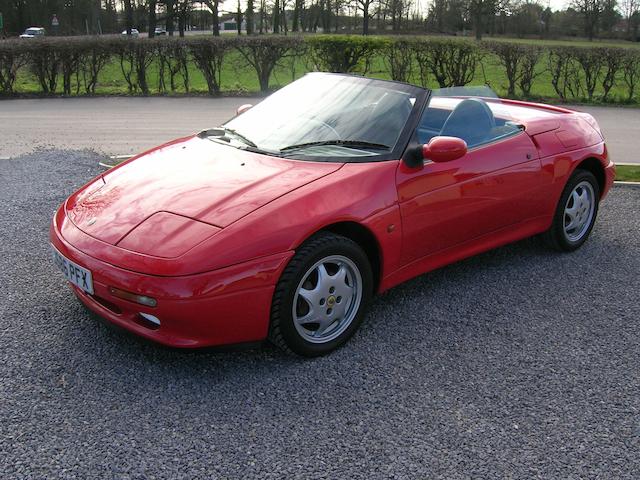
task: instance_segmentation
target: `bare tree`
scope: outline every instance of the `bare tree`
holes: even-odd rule
[[[149,38],[153,38],[155,35],[155,31],[157,19],[156,14],[157,0],[149,0],[148,5],[148,34]]]
[[[178,29],[180,37],[184,37],[187,21],[192,8],[193,4],[192,0],[177,0]]]
[[[272,10],[273,20],[273,34],[280,34],[281,22],[281,5],[280,0],[275,0]]]
[[[481,40],[486,26],[486,21],[488,17],[493,17],[496,11],[498,0],[467,0],[467,7],[469,15],[472,21],[476,40]]]
[[[304,8],[304,4],[305,4],[304,0],[294,0],[294,6],[292,24],[292,31],[297,32],[301,30],[302,24],[302,15]]]
[[[133,24],[133,8],[131,0],[124,0],[125,19],[126,27],[126,33],[130,37]]]
[[[236,19],[237,35],[241,35],[242,28],[243,14],[240,0],[237,0],[237,9],[235,15],[236,15]]]
[[[247,0],[246,17],[246,31],[248,35],[254,34],[254,0]]]
[[[604,3],[603,0],[572,0],[571,6],[581,14],[583,19],[585,35],[591,42],[598,32],[598,23],[604,7]]]
[[[202,0],[202,4],[203,3],[211,10],[213,18],[212,17],[213,27],[213,36],[220,36],[219,21],[219,11],[222,0]]]
[[[369,35],[369,21],[374,11],[377,4],[376,0],[356,0],[354,5],[356,10],[362,12],[363,19],[362,30],[363,35]]]
[[[632,30],[633,17],[640,9],[640,0],[621,0],[620,6],[623,16],[626,21],[626,33],[629,38],[631,36]]]

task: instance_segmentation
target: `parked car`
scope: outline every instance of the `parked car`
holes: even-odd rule
[[[170,346],[191,348],[268,339],[285,350],[307,356],[322,355],[343,344],[361,325],[372,296],[425,272],[505,244],[539,234],[555,249],[572,252],[586,241],[594,225],[599,204],[612,186],[615,168],[608,156],[601,130],[592,116],[556,106],[473,96],[453,90],[446,97],[417,86],[340,74],[314,73],[288,85],[220,127],[166,143],[100,175],[69,197],[55,214],[50,232],[54,258],[80,301],[102,317],[141,336]]]
[[[154,31],[154,34],[157,36],[166,36],[167,34],[167,30],[162,27],[156,27]]]
[[[139,37],[139,31],[136,29],[131,28],[131,35],[129,36],[137,38]],[[123,36],[128,36],[127,30],[124,30],[122,33]]]
[[[31,38],[36,38],[43,37],[45,34],[45,29],[41,27],[30,27],[23,31],[25,32],[18,37],[21,38],[26,39]]]

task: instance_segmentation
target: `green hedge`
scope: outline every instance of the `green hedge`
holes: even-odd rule
[[[545,92],[544,97],[570,101],[611,101],[638,102],[637,84],[640,80],[640,49],[629,48],[538,45],[498,41],[478,42],[462,39],[423,36],[371,37],[337,35],[236,37],[238,36],[137,39],[116,36],[94,37],[56,37],[40,39],[0,41],[0,95],[12,96],[24,93],[20,79],[29,78],[36,83],[40,94],[58,95],[94,94],[105,71],[125,84],[130,94],[143,94],[192,91],[195,74],[203,78],[210,96],[239,87],[237,80],[231,85],[230,76],[223,77],[223,71],[233,65],[234,71],[253,75],[262,92],[269,91],[276,71],[289,70],[293,79],[301,70],[359,73],[421,84],[426,87],[442,87],[486,83],[503,90],[507,96],[531,98],[534,85]]]

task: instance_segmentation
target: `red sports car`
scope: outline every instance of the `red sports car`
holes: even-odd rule
[[[170,346],[195,347],[270,340],[285,350],[307,356],[321,355],[343,344],[360,325],[373,295],[430,270],[522,238],[541,234],[551,246],[568,252],[582,246],[593,228],[599,203],[612,185],[615,172],[599,128],[592,116],[557,107],[477,96],[445,96],[408,84],[337,74],[314,73],[288,85],[222,126],[154,148],[101,175],[70,196],[55,214],[50,232],[54,258],[80,301],[100,316],[139,335]]]

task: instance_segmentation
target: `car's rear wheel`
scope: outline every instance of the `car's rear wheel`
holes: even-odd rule
[[[373,292],[373,278],[370,263],[366,254],[356,243],[345,237],[328,232],[321,232],[313,237],[299,248],[282,275],[273,297],[269,337],[272,342],[286,351],[309,357],[323,355],[342,345],[356,331],[363,319]]]
[[[591,172],[579,169],[570,178],[565,187],[558,203],[551,228],[542,236],[548,245],[560,251],[572,251],[580,247],[587,239],[594,225],[598,211],[600,194],[598,182]]]

